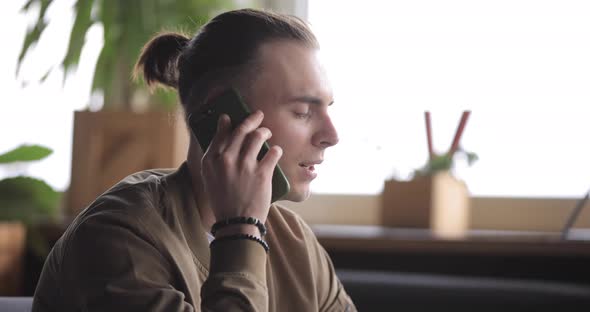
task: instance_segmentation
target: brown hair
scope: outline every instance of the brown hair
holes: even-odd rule
[[[160,33],[150,40],[144,47],[135,68],[135,76],[141,75],[150,87],[161,85],[177,89],[181,101],[187,114],[200,104],[211,87],[220,84],[241,88],[240,80],[255,67],[257,49],[261,44],[274,40],[295,40],[313,48],[318,48],[319,44],[311,31],[304,22],[293,16],[251,9],[241,9],[220,14],[204,25],[192,39],[178,33]]]

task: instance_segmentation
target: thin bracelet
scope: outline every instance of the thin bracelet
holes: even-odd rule
[[[233,234],[235,235],[231,235],[220,237],[221,238],[216,238],[211,242],[210,247],[213,247],[216,243],[225,241],[229,241],[245,239],[254,241],[260,244],[264,249],[267,254],[269,251],[269,247],[267,243],[263,240],[260,238],[253,235],[247,234]]]
[[[266,235],[267,231],[265,226],[259,219],[252,217],[233,217],[235,218],[230,218],[219,221],[212,225],[211,233],[214,237],[218,230],[222,228],[230,225],[243,224],[254,225],[259,229],[261,236]]]

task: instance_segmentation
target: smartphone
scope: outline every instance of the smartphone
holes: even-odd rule
[[[226,114],[230,117],[232,129],[235,129],[237,125],[241,124],[245,118],[251,114],[251,112],[238,93],[235,89],[230,88],[212,99],[196,112],[189,115],[188,122],[191,130],[197,139],[203,151],[206,151],[216,132],[218,120],[222,114]],[[289,182],[278,164],[273,170],[271,203],[281,199],[289,192],[290,188]],[[256,158],[260,161],[269,150],[269,145],[265,141]]]

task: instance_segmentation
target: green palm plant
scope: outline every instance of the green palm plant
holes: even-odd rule
[[[168,91],[158,91],[150,97],[142,83],[134,83],[131,78],[132,69],[142,47],[155,33],[165,30],[189,30],[193,32],[211,17],[213,13],[233,7],[233,1],[227,0],[77,0],[74,7],[75,20],[71,29],[67,52],[60,65],[67,76],[79,63],[87,32],[92,25],[102,25],[104,32],[104,43],[97,62],[91,91],[103,92],[105,110],[132,111],[136,100],[146,97],[150,109],[173,109],[177,101],[175,94]],[[42,36],[48,24],[46,13],[54,0],[27,0],[21,11],[28,13],[40,10],[34,26],[27,31],[18,60],[18,68],[22,64],[26,55]],[[143,94],[147,96],[135,96]]]
[[[42,180],[26,176],[16,176],[7,178],[0,180],[0,222],[5,221],[12,222],[17,221],[22,223],[29,228],[28,234],[27,238],[32,249],[38,256],[45,257],[49,251],[49,247],[46,241],[42,237],[35,225],[39,223],[57,219],[59,208],[60,194]],[[28,163],[40,160],[50,155],[53,150],[37,145],[23,145],[12,150],[0,155],[0,165],[6,167],[20,163]]]
[[[42,180],[25,176],[17,176],[0,180],[0,220],[16,220],[21,221],[26,224],[30,224],[42,219],[56,217],[59,197],[59,193],[52,189],[52,187]],[[7,166],[19,162],[28,162],[40,160],[46,157],[53,152],[49,149],[41,146],[31,145],[24,145],[0,155],[0,165]]]

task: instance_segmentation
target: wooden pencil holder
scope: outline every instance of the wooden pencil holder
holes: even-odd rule
[[[409,181],[389,180],[385,182],[382,198],[382,222],[383,226],[407,228],[419,228],[430,229],[434,235],[451,238],[464,236],[468,228],[469,214],[469,194],[465,183],[457,179],[448,172],[442,172],[427,176],[418,176]]]

